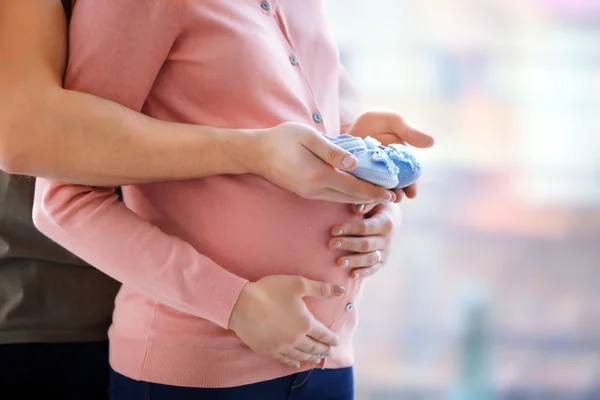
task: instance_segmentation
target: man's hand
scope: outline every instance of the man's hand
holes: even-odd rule
[[[344,293],[344,287],[313,281],[297,276],[276,275],[263,278],[255,282],[247,284],[242,291],[230,318],[229,326],[245,344],[258,353],[271,357],[292,368],[299,368],[302,361],[317,365],[329,354],[331,347],[338,345],[338,338],[312,315],[302,297],[334,298]]]
[[[384,145],[395,144],[407,144],[419,148],[431,148],[434,144],[434,138],[411,127],[399,114],[391,112],[370,111],[361,115],[352,126],[348,133],[351,135],[363,138],[369,136],[375,138]],[[396,202],[400,201],[405,193],[408,198],[414,198],[417,193],[415,183],[402,190],[396,190]]]
[[[394,222],[398,219],[395,214],[400,212],[399,206],[391,204],[384,205],[370,205],[352,206],[357,214],[366,215],[365,220],[359,220],[333,227],[331,232],[333,237],[329,242],[329,247],[334,250],[345,250],[353,253],[342,257],[337,260],[338,266],[349,269],[352,277],[356,279],[372,275],[385,265],[390,253],[392,233],[394,229]]]
[[[253,145],[256,145],[251,152],[246,149],[245,156],[249,159],[245,161],[250,171],[265,178],[275,184],[308,199],[312,199],[343,203],[365,204],[389,202],[395,200],[395,193],[361,180],[345,172],[357,167],[357,159],[346,151],[333,144],[315,129],[305,124],[289,122],[270,129],[258,130],[253,136]]]

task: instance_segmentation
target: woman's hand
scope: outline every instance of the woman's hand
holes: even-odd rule
[[[397,113],[389,112],[370,111],[361,115],[351,127],[348,133],[351,135],[363,138],[370,136],[376,139],[384,145],[395,144],[407,144],[419,148],[431,148],[434,144],[434,140],[431,136],[419,131],[412,127]],[[409,198],[414,198],[417,193],[417,186],[414,184],[402,189],[396,191],[396,203],[400,202],[404,194]]]
[[[392,233],[394,229],[396,217],[400,212],[399,207],[393,203],[383,205],[366,205],[352,206],[356,213],[366,215],[365,219],[335,226],[331,232],[333,237],[328,244],[331,249],[348,251],[352,253],[341,257],[337,261],[338,266],[349,269],[350,274],[355,279],[362,278],[372,275],[385,265],[390,252]]]
[[[314,317],[303,300],[304,297],[332,298],[340,296],[345,292],[342,286],[313,281],[297,276],[273,275],[245,285],[230,317],[229,326],[247,346],[256,352],[273,358],[292,368],[299,368],[302,362],[320,366],[332,348],[338,344],[338,337]]]
[[[417,148],[429,148],[434,145],[434,141],[433,137],[418,130],[409,125],[399,114],[392,112],[374,111],[370,111],[361,115],[350,128],[347,133],[354,136],[365,138],[369,136],[374,138],[386,146],[390,144],[407,144]]]

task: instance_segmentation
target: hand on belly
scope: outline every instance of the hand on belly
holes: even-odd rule
[[[298,276],[282,275],[272,275],[247,284],[243,289],[231,315],[229,326],[247,346],[258,353],[271,357],[292,368],[299,368],[302,362],[319,365],[329,353],[332,347],[338,344],[337,336],[316,319],[308,309],[303,299],[307,296],[326,299],[343,295],[345,289],[340,286],[322,282],[312,281]]]

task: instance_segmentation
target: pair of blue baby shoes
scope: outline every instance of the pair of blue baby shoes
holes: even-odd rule
[[[349,152],[358,159],[358,166],[349,173],[361,179],[387,189],[402,189],[412,184],[418,180],[422,172],[422,166],[411,153],[408,147],[400,144],[393,144],[385,146],[371,136],[364,139],[346,134],[342,134],[336,137],[326,136],[331,142]]]

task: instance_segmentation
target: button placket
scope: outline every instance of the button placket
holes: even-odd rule
[[[307,99],[311,103],[313,110],[317,110],[318,108],[315,99],[315,95],[308,79],[302,70],[302,66],[300,64],[286,27],[283,19],[278,15],[278,11],[270,10],[270,12],[274,17],[274,22],[276,22],[277,27],[284,38],[287,45],[290,51],[288,58],[291,64],[297,68],[303,79],[311,98]],[[318,111],[314,111],[312,116],[313,122],[318,125],[317,129],[321,131],[325,131],[322,114]],[[261,3],[261,7],[266,11],[265,7],[272,8],[272,4],[265,0]],[[269,5],[262,6],[264,3],[268,3]]]
[[[340,326],[346,323],[347,319],[352,312],[356,312],[356,302],[357,296],[362,286],[363,282],[354,280],[347,286],[347,290],[341,301],[343,301],[339,306],[344,309],[339,315],[337,320],[332,325]]]
[[[260,6],[263,10],[267,11],[271,10],[271,5],[269,1],[264,0],[260,3]]]
[[[355,305],[352,300],[352,296],[346,299],[346,304],[344,307],[344,311],[333,323],[328,326],[329,329],[334,329],[342,326],[346,324],[348,317],[348,313],[355,312]],[[323,369],[328,368],[330,362],[327,356],[324,360],[322,367]],[[357,290],[361,287],[359,286]]]

